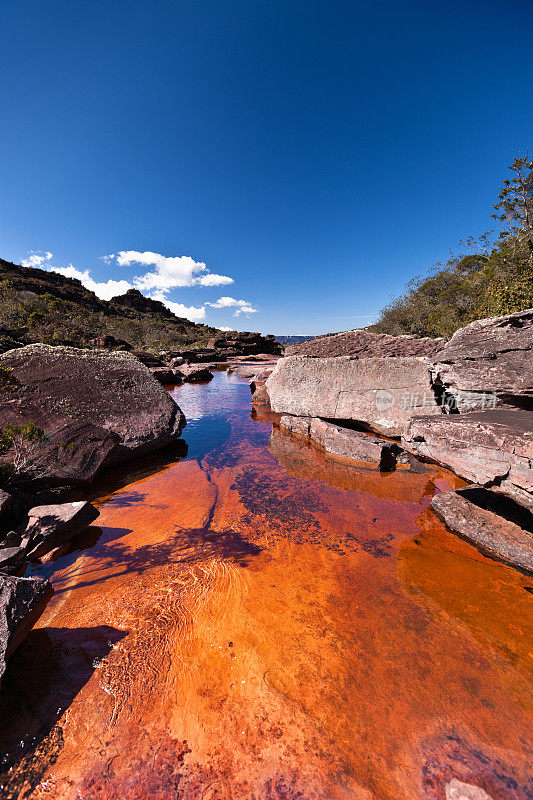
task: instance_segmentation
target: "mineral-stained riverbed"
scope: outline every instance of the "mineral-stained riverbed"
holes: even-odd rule
[[[34,571],[51,577],[56,593],[38,626],[13,658],[5,680],[1,704],[2,798],[152,800],[439,800],[460,798],[455,780],[482,788],[494,800],[530,798],[531,735],[532,581],[482,554],[447,531],[427,507],[434,492],[461,484],[451,473],[430,466],[425,474],[381,474],[369,466],[358,469],[333,460],[270,424],[268,417],[251,417],[249,386],[239,378],[220,372],[209,385],[185,385],[172,391],[190,422],[183,435],[189,452],[178,459],[179,447],[106,478],[93,493],[102,515],[73,553]]]

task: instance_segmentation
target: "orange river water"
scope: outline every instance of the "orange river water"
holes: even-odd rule
[[[452,779],[479,787],[495,800],[532,798],[532,581],[523,574],[488,558],[444,528],[427,506],[434,493],[463,485],[453,474],[432,465],[421,475],[401,469],[385,475],[368,465],[343,464],[276,427],[268,413],[252,412],[247,382],[221,371],[209,385],[187,385],[171,390],[190,422],[183,434],[189,452],[178,446],[103,478],[90,495],[102,514],[71,553],[32,570],[51,579],[56,592],[38,624],[14,656],[5,677],[0,704],[1,798],[80,800],[444,800]]]

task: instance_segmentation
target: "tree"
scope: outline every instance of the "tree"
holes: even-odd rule
[[[533,260],[533,161],[526,152],[526,156],[517,156],[509,168],[513,174],[511,178],[504,179],[503,184],[498,195],[499,201],[494,207],[495,212],[492,217],[507,227],[499,236],[504,239],[513,237],[520,243],[524,242],[528,247],[531,259]]]

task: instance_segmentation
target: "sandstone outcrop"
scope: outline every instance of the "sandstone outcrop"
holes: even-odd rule
[[[438,417],[425,416],[415,417],[409,421],[402,439],[402,444],[406,450],[422,458],[431,460],[450,468],[463,478],[486,487],[495,487],[512,495],[517,499],[529,505],[533,505],[533,427],[531,423],[531,412],[523,410],[496,409],[482,412],[478,411],[467,414],[442,415]]]
[[[441,415],[442,411],[431,388],[428,358],[417,356],[405,356],[393,358],[354,358],[350,356],[331,358],[319,358],[307,356],[294,356],[280,359],[266,383],[272,409],[276,413],[341,420],[351,420],[366,424],[374,431],[390,436],[400,436],[410,418],[421,413]]]
[[[533,514],[514,504],[505,517],[505,512],[513,502],[478,486],[470,486],[464,489],[437,494],[431,501],[431,507],[445,523],[449,529],[475,544],[481,550],[492,557],[533,573]]]
[[[18,415],[22,413],[42,426],[45,430],[68,419],[90,425],[116,437],[114,445],[105,458],[105,463],[116,463],[155,450],[179,436],[186,421],[181,410],[140,361],[129,353],[79,349],[36,344],[14,350],[0,356],[0,364],[9,368],[14,381],[1,389],[3,415],[8,408]]]
[[[441,338],[419,338],[411,335],[397,336],[373,333],[365,330],[352,330],[323,336],[286,347],[285,356],[305,355],[317,358],[347,356],[363,358],[388,357],[426,356],[432,356],[443,347],[445,340]]]
[[[498,402],[525,407],[533,409],[533,309],[504,316],[476,321],[456,332],[448,343],[436,354],[432,368],[434,382],[445,387],[450,394],[458,398],[459,411],[467,411],[478,405],[487,404],[487,395],[495,395]]]
[[[329,453],[367,463],[377,463],[383,471],[389,471],[395,468],[400,448],[396,443],[387,441],[373,436],[364,432],[341,426],[320,418],[300,417],[282,415],[278,424],[291,432],[310,439]]]
[[[0,574],[0,682],[4,673],[7,660],[24,639],[40,616],[49,600],[53,594],[53,590],[48,581],[40,578],[22,578]]]

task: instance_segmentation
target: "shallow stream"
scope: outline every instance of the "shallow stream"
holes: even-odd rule
[[[4,682],[0,746],[5,755],[2,798],[163,800],[444,800],[454,779],[480,787],[495,800],[525,800],[533,790],[527,771],[531,764],[532,583],[523,574],[489,559],[446,530],[427,507],[434,493],[461,485],[455,476],[434,466],[417,475],[402,469],[389,474],[336,461],[272,425],[270,415],[252,412],[247,382],[220,371],[210,384],[179,386],[171,392],[189,420],[183,434],[189,452],[180,456],[180,445],[104,478],[92,493],[102,515],[72,553],[33,571],[51,578],[57,592],[37,626],[13,658]]]

